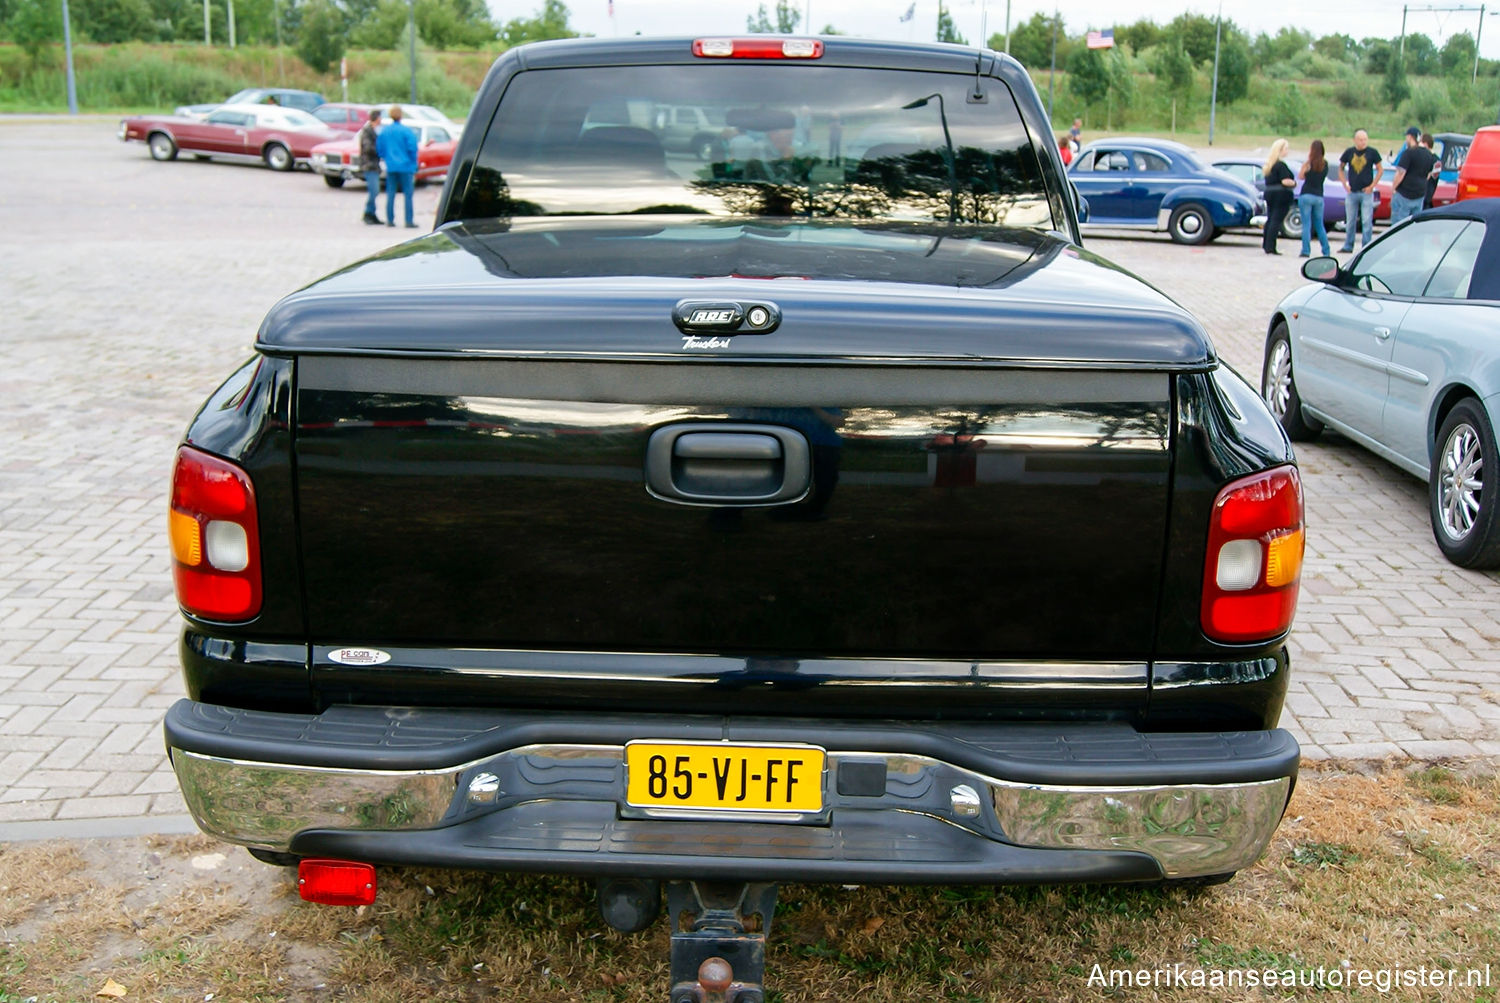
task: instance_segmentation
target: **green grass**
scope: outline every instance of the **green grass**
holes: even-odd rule
[[[1351,861],[1358,859],[1358,855],[1345,846],[1335,843],[1314,842],[1298,843],[1294,848],[1291,856],[1292,862],[1298,865],[1318,869],[1326,869],[1330,867],[1341,867]]]

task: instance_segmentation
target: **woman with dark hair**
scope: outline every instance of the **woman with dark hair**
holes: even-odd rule
[[[1300,257],[1310,257],[1310,238],[1315,232],[1319,241],[1322,255],[1327,256],[1331,254],[1324,218],[1324,184],[1327,174],[1327,166],[1324,143],[1320,140],[1312,140],[1307,158],[1299,169],[1298,175],[1302,180],[1302,186],[1297,201],[1302,220],[1301,248]]]
[[[1276,248],[1280,229],[1293,203],[1293,189],[1296,183],[1293,173],[1284,158],[1289,148],[1287,140],[1279,138],[1273,143],[1263,166],[1263,173],[1268,215],[1263,234],[1263,250],[1268,254],[1280,254]]]

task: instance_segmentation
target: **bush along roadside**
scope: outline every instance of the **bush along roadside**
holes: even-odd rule
[[[337,64],[325,75],[314,72],[289,48],[242,46],[234,50],[184,45],[128,43],[116,45],[75,45],[75,72],[81,112],[170,112],[176,105],[218,101],[245,87],[282,86],[318,91],[331,101],[343,98]],[[62,112],[67,110],[64,60],[61,46],[46,47],[35,61],[18,46],[0,44],[0,112]],[[497,52],[421,52],[418,61],[418,100],[462,118]],[[405,51],[357,50],[347,54],[351,101],[399,101],[409,98],[410,78]]]

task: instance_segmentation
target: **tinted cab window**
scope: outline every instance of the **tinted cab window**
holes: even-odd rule
[[[1057,227],[1037,157],[1011,95],[1002,82],[986,79],[987,102],[967,102],[970,75],[825,66],[707,65],[703,64],[530,70],[513,78],[490,126],[462,199],[464,218],[555,215],[683,214],[717,216],[766,216],[927,223],[954,221],[982,225]],[[676,106],[683,94],[691,94],[704,120],[724,123],[709,159],[665,145],[653,110]]]

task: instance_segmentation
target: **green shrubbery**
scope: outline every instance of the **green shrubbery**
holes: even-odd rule
[[[445,74],[438,68],[419,59],[417,78],[419,103],[434,105],[459,118],[466,116],[476,90]],[[406,101],[410,93],[410,71],[406,62],[394,62],[385,67],[364,75],[350,84],[350,100],[373,103]]]
[[[316,72],[289,47],[279,54],[272,48],[245,45],[233,50],[192,45],[128,43],[107,46],[75,45],[75,63],[79,104],[84,111],[169,111],[176,105],[220,100],[247,86],[286,86],[321,92],[332,101],[342,97],[335,59],[324,73]],[[45,47],[35,62],[18,46],[0,45],[0,111],[55,111],[67,108],[62,46]],[[480,82],[494,60],[493,53],[419,53],[418,92],[419,102],[434,105],[453,115],[465,115]],[[408,65],[404,51],[349,51],[350,99],[374,101],[406,100],[410,89]]]

